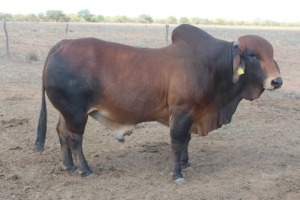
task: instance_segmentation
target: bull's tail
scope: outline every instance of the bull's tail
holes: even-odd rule
[[[42,100],[41,107],[38,124],[36,141],[34,147],[34,151],[38,152],[42,152],[44,149],[44,145],[46,136],[47,124],[47,110],[46,106],[45,89],[44,84],[41,85],[43,85],[42,92]],[[44,79],[43,80],[44,82]]]
[[[51,48],[46,59],[43,71],[42,80],[42,100],[41,107],[38,124],[37,131],[37,136],[36,141],[34,147],[34,151],[38,152],[42,152],[44,149],[44,145],[46,137],[47,123],[47,113],[45,91],[45,74],[46,68],[48,61],[50,55],[60,48],[61,44],[61,42],[59,42]]]

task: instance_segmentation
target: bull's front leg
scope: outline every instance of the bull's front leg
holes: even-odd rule
[[[184,168],[188,165],[188,161],[187,146],[190,139],[190,135],[189,131],[192,125],[193,121],[191,116],[187,114],[179,114],[175,115],[173,114],[171,118],[170,129],[171,142],[172,154],[173,176],[173,180],[178,184],[182,185],[187,183],[185,179],[183,178],[182,169],[182,163]]]
[[[181,154],[181,159],[180,157],[182,169],[186,169],[186,168],[190,167],[188,152],[188,145],[191,139],[191,133],[188,133],[188,134],[185,141],[184,146],[184,148]]]

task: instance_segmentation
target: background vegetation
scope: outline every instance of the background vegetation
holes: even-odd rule
[[[15,21],[45,22],[92,22],[115,23],[148,23],[174,24],[189,23],[201,25],[233,25],[266,26],[300,26],[300,22],[280,22],[268,20],[263,20],[257,19],[252,21],[248,21],[228,20],[221,18],[212,19],[200,18],[196,17],[192,18],[183,17],[177,18],[174,16],[170,16],[166,18],[160,19],[153,19],[150,15],[142,14],[138,17],[132,18],[122,15],[118,16],[108,16],[98,15],[92,14],[88,9],[84,9],[75,14],[66,14],[60,10],[49,10],[44,13],[34,14],[18,14],[14,15],[6,13],[0,13],[0,20]]]

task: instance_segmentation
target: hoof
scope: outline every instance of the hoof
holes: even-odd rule
[[[185,169],[190,167],[190,163],[188,161],[187,163],[183,163],[182,165],[182,169]]]
[[[187,181],[183,178],[179,178],[174,181],[177,185],[182,185],[180,186],[185,185],[187,184]]]
[[[183,171],[188,172],[194,172],[194,169],[191,167],[187,167],[183,169]]]
[[[96,177],[97,176],[93,173],[90,174],[85,177],[88,179],[92,179]]]
[[[119,142],[125,142],[125,139],[124,134],[120,133],[119,134],[115,134],[116,138]]]
[[[125,141],[125,138],[124,137],[122,138],[117,138],[118,141],[122,143],[126,142]]]
[[[35,144],[33,148],[34,153],[35,152],[42,153],[44,149],[44,145],[36,144]]]
[[[84,172],[78,169],[78,173],[83,177],[87,177],[93,174],[93,171],[88,171]]]
[[[77,168],[74,164],[73,166],[69,167],[63,166],[64,171],[65,170],[70,174],[74,172]]]

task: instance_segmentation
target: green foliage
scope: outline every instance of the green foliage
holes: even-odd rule
[[[195,24],[200,25],[198,24],[207,25],[213,23],[208,19],[195,17],[191,19],[192,23]]]
[[[120,23],[133,22],[130,20],[131,19],[126,16],[116,16],[112,18],[112,22],[119,23]]]
[[[46,18],[44,13],[38,13],[38,15],[37,16],[39,21],[45,21],[45,17]]]
[[[177,24],[177,18],[174,16],[169,16],[167,19],[167,23],[172,24]]]
[[[49,21],[53,21],[60,22],[67,21],[67,19],[64,13],[62,12],[64,11],[58,10],[50,10],[46,11],[46,17]]]
[[[189,19],[186,17],[181,17],[179,21],[181,25],[182,24],[188,24],[189,23]]]
[[[83,18],[76,14],[67,14],[66,16],[69,20],[69,22],[85,22],[85,20]]]
[[[87,22],[96,22],[96,16],[90,13],[91,12],[87,9],[83,9],[85,10],[80,10],[77,14],[79,17],[83,19]]]
[[[219,25],[225,25],[226,23],[225,19],[221,18],[218,18],[214,20],[213,23]]]
[[[160,19],[153,19],[150,15],[142,14],[136,18],[130,18],[126,16],[111,16],[95,15],[91,13],[88,9],[84,9],[75,14],[66,14],[59,10],[49,10],[44,13],[32,14],[18,14],[14,15],[7,13],[0,13],[0,20],[15,21],[31,21],[44,22],[48,21],[65,22],[96,22],[119,23],[153,23],[166,24],[189,23],[197,25],[225,25],[248,26],[285,26],[300,27],[300,22],[278,22],[270,20],[261,20],[259,19],[251,21],[227,20],[223,18],[209,19],[196,17],[192,18],[182,17],[178,19],[174,16],[169,16],[168,18]]]
[[[13,15],[6,13],[0,13],[0,20],[2,20],[7,19],[5,20],[9,21],[13,19]]]
[[[29,14],[26,16],[26,20],[29,21],[39,21],[39,19],[37,15],[33,14]]]
[[[16,21],[28,21],[26,19],[26,15],[18,14],[17,14],[13,16],[11,20]],[[1,14],[0,17],[1,19]]]
[[[165,19],[156,19],[155,18],[154,23],[161,24],[167,24],[167,20]]]
[[[152,17],[151,16],[146,14],[141,14],[143,15],[140,15],[137,21],[140,23],[152,23],[153,21]]]
[[[104,22],[105,21],[105,17],[103,15],[94,16],[96,17],[96,22]]]

